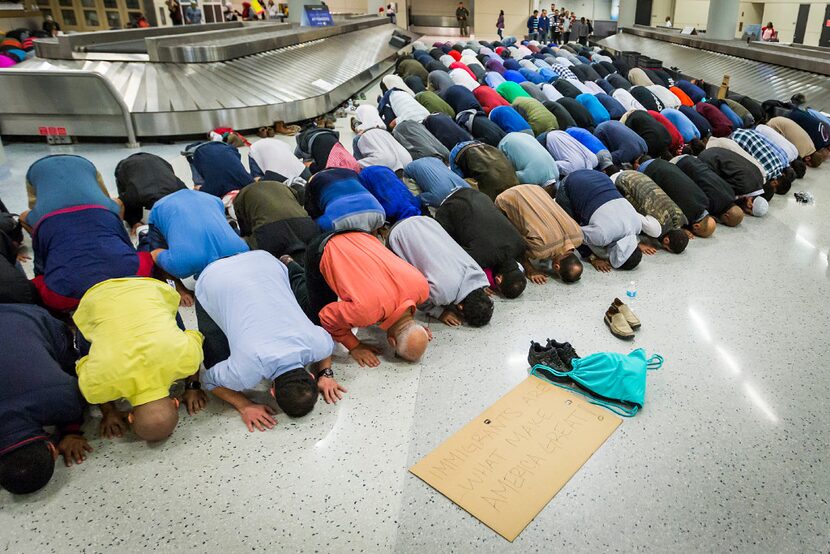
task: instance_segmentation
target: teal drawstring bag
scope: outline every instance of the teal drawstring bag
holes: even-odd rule
[[[602,406],[624,417],[633,417],[644,404],[647,371],[659,369],[665,360],[658,353],[647,359],[644,349],[637,349],[626,355],[610,352],[602,352],[572,360],[572,371],[562,372],[548,366],[537,364],[531,369],[531,374],[555,385],[585,396],[591,403]]]

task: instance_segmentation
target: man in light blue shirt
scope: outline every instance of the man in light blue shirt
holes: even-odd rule
[[[265,379],[273,383],[272,393],[279,407],[290,417],[300,417],[310,412],[315,405],[319,391],[327,402],[337,402],[346,390],[335,381],[331,372],[331,355],[335,346],[331,337],[322,327],[314,325],[303,312],[293,295],[285,265],[265,251],[251,251],[215,261],[202,272],[196,287],[198,325],[204,336],[205,370],[203,381],[207,389],[236,408],[250,431],[255,427],[261,431],[272,428],[276,424],[271,407],[253,403],[241,392],[253,388]],[[306,366],[319,362],[315,377],[306,370]]]
[[[180,279],[199,275],[206,266],[215,260],[249,250],[247,244],[235,233],[226,220],[224,204],[219,198],[203,192],[187,189],[183,189],[167,196],[156,202],[151,211],[148,221],[151,228],[150,237],[151,253],[156,264],[169,274]]]

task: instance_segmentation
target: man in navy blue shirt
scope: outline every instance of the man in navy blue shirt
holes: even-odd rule
[[[83,462],[91,448],[80,431],[85,403],[73,373],[76,355],[70,330],[43,309],[34,305],[18,304],[0,304],[0,351],[3,355],[0,359],[0,477],[0,486],[13,494],[27,494],[39,490],[49,482],[53,473],[55,460],[58,454],[63,455],[66,465]],[[44,430],[44,426],[55,426],[58,432],[52,436]]]

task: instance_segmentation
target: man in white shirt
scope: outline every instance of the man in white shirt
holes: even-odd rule
[[[335,381],[331,369],[331,357],[334,347],[333,339],[323,328],[313,324],[303,312],[296,300],[291,288],[286,267],[266,251],[251,251],[212,262],[201,274],[196,287],[198,324],[204,336],[205,368],[203,383],[206,389],[238,410],[249,431],[270,429],[277,423],[269,406],[253,403],[241,392],[253,388],[263,380],[271,381],[277,405],[290,417],[300,417],[312,411],[320,392],[328,403],[337,402],[346,390]],[[314,376],[305,368],[313,363],[319,363]]]

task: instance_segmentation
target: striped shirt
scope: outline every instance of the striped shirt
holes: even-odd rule
[[[784,166],[776,151],[771,147],[766,139],[754,130],[746,129],[739,129],[734,131],[731,137],[736,143],[753,157],[760,162],[766,171],[767,175],[767,179],[776,179],[783,174]]]

